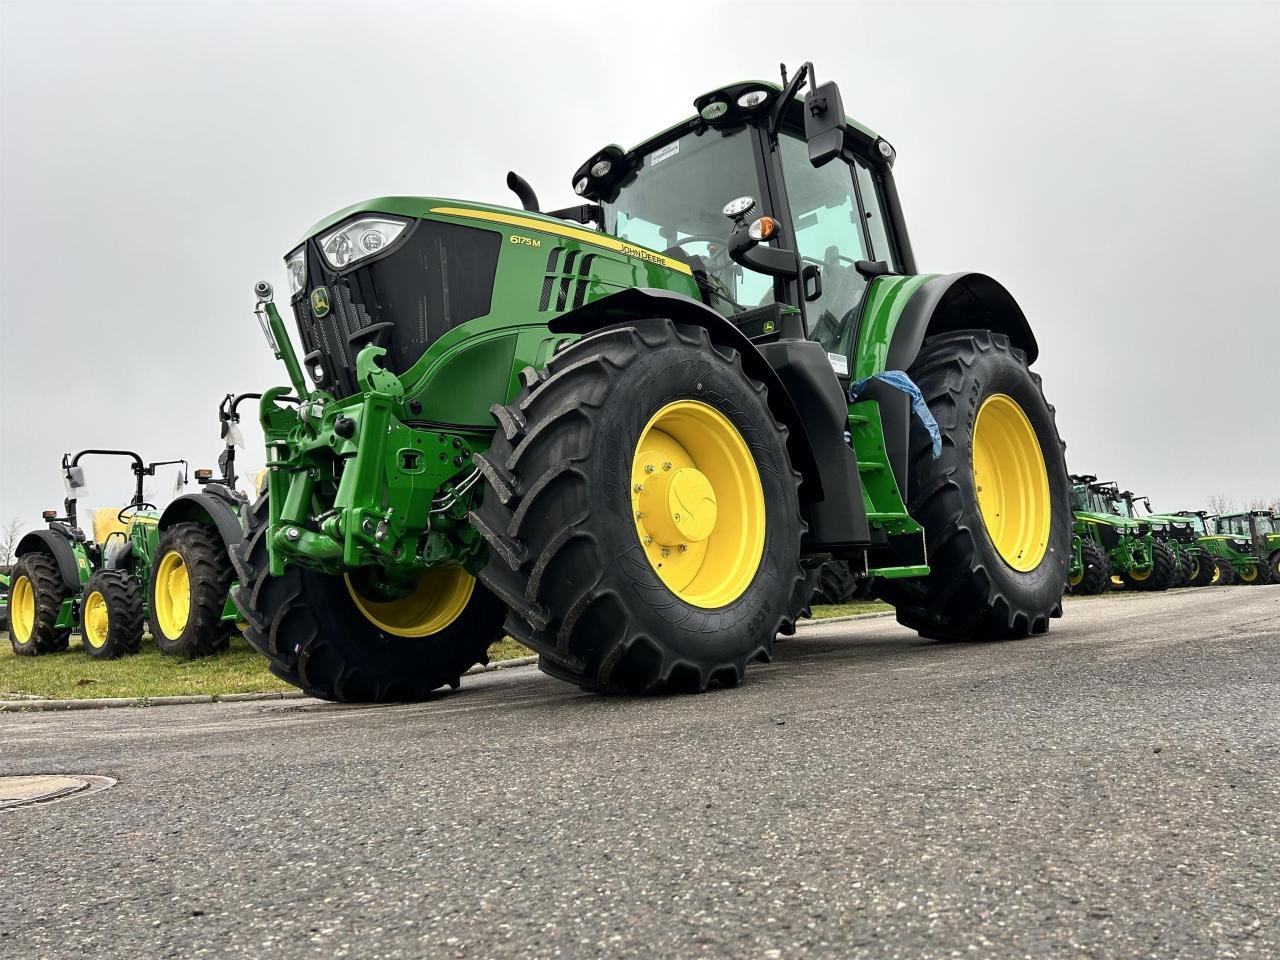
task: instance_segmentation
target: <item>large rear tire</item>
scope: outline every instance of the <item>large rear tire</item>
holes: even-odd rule
[[[68,649],[71,629],[55,627],[63,603],[73,595],[62,580],[57,561],[50,555],[43,553],[29,553],[19,558],[11,572],[9,615],[10,619],[9,635],[14,654],[32,656]]]
[[[144,611],[140,585],[130,573],[120,570],[99,570],[93,574],[85,585],[81,605],[80,618],[81,638],[84,652],[93,658],[106,660],[136,654],[140,651],[143,638]]]
[[[1216,566],[1212,557],[1201,550],[1192,550],[1186,554],[1189,564],[1188,585],[1192,587],[1202,587],[1210,585],[1214,579],[1216,571]]]
[[[1152,543],[1152,563],[1149,568],[1142,570],[1125,570],[1120,572],[1120,577],[1128,589],[1137,591],[1158,592],[1167,590],[1173,584],[1176,568],[1174,555],[1167,545],[1159,540]]]
[[[227,648],[235,623],[221,619],[235,574],[226,544],[214,529],[199,523],[178,523],[164,532],[158,543],[148,586],[150,606],[151,632],[157,648],[161,653],[192,659],[208,656]]]
[[[1101,594],[1110,587],[1112,571],[1109,555],[1096,543],[1089,538],[1082,538],[1081,549],[1083,569],[1079,580],[1069,586],[1070,592],[1074,595],[1088,596]]]
[[[523,371],[524,388],[511,404],[493,407],[500,428],[489,451],[475,459],[489,485],[472,521],[490,543],[490,562],[480,576],[511,609],[506,630],[539,653],[542,670],[591,690],[648,693],[666,690],[701,691],[713,683],[731,687],[740,681],[749,661],[769,658],[775,635],[793,630],[795,615],[805,607],[807,581],[798,559],[803,526],[798,501],[799,474],[789,465],[786,428],[771,415],[765,386],[745,375],[737,352],[711,343],[705,329],[649,320],[593,333],[552,359],[544,372]]]
[[[1045,399],[1039,377],[1028,369],[1025,355],[1003,336],[978,329],[928,337],[910,370],[942,432],[942,456],[933,460],[930,434],[913,418],[910,437],[909,512],[925,529],[931,573],[925,578],[878,581],[876,593],[896,607],[898,621],[927,638],[948,641],[1018,638],[1046,632],[1051,617],[1061,616],[1061,599],[1067,585],[1072,545],[1070,486],[1053,407]]]
[[[829,605],[847,604],[858,596],[860,586],[866,579],[861,580],[854,574],[848,561],[831,560],[822,564],[817,573],[815,589],[810,599],[810,604]]]
[[[266,540],[269,499],[264,495],[243,514],[245,539],[231,551],[239,583],[233,590],[234,602],[247,624],[244,636],[267,659],[271,673],[312,695],[327,700],[358,703],[418,701],[442,686],[458,687],[462,673],[477,663],[488,663],[487,648],[502,638],[503,605],[464,572],[446,567],[440,578],[424,577],[420,590],[401,601],[384,601],[368,597],[353,580],[290,565],[280,577],[270,576]]]
[[[1250,585],[1269,585],[1274,582],[1270,565],[1265,559],[1236,571],[1239,584]]]

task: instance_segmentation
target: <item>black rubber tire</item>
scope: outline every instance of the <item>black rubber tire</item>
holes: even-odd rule
[[[1222,557],[1214,556],[1212,559],[1216,567],[1217,575],[1212,581],[1212,585],[1217,586],[1235,585],[1237,579],[1234,568],[1230,561]]]
[[[1103,594],[1111,587],[1112,568],[1109,555],[1092,539],[1084,537],[1081,544],[1082,559],[1084,568],[1080,582],[1069,588],[1073,595],[1087,596]]]
[[[1152,545],[1152,565],[1149,575],[1142,579],[1135,579],[1129,571],[1120,571],[1120,577],[1129,590],[1148,592],[1159,592],[1167,590],[1174,581],[1176,566],[1174,555],[1168,546],[1161,541],[1154,541]]]
[[[10,590],[24,576],[31,582],[35,600],[35,620],[31,636],[24,642],[19,641],[10,624],[9,636],[14,653],[18,655],[31,656],[62,651],[68,648],[71,629],[54,627],[62,605],[73,594],[63,582],[57,562],[52,555],[44,553],[28,553],[17,560],[10,572]]]
[[[1014,639],[1047,632],[1050,618],[1060,615],[1072,554],[1072,514],[1064,448],[1056,427],[1054,407],[1045,400],[1039,376],[1029,370],[1024,354],[1002,335],[983,330],[968,330],[929,337],[909,369],[942,431],[942,455],[933,460],[929,433],[913,418],[911,422],[908,511],[925,529],[931,573],[925,578],[876,581],[875,593],[896,607],[898,621],[927,638],[944,641]],[[1051,503],[1050,536],[1044,557],[1032,571],[1016,572],[999,556],[986,531],[978,505],[971,461],[972,430],[982,401],[995,392],[1006,394],[1019,404],[1035,430],[1047,470]]]
[[[1270,555],[1269,560],[1273,582],[1280,583],[1280,549]]]
[[[1182,555],[1174,546],[1170,545],[1168,546],[1173,562],[1173,571],[1169,587],[1169,589],[1174,589],[1182,587],[1186,585],[1187,576]]]
[[[440,687],[458,688],[461,675],[473,665],[488,663],[487,648],[504,637],[501,625],[506,608],[478,582],[464,612],[446,628],[427,637],[407,638],[384,633],[359,612],[342,578],[290,565],[280,577],[270,576],[265,538],[269,499],[265,495],[241,513],[245,539],[230,550],[239,582],[232,590],[233,600],[247,625],[243,636],[266,658],[272,674],[318,698],[349,703],[407,702],[423,700]]]
[[[770,412],[765,386],[745,375],[737,351],[711,343],[705,330],[657,319],[604,329],[581,340],[551,359],[545,371],[523,370],[524,388],[510,404],[492,408],[500,428],[489,451],[475,458],[489,485],[471,521],[490,543],[490,562],[480,576],[510,608],[507,632],[539,653],[541,670],[590,690],[640,693],[705,690],[710,684],[736,686],[751,660],[768,660],[776,635],[794,630],[795,615],[804,608],[808,581],[798,559],[804,526],[798,502],[799,474],[791,467],[786,448],[787,430]],[[714,610],[693,606],[668,589],[651,566],[638,536],[630,500],[630,474],[640,433],[659,408],[678,399],[696,399],[718,410],[735,426],[752,453],[764,491],[765,525],[763,556],[750,585],[733,601]]]
[[[163,654],[194,660],[226,650],[236,623],[222,620],[222,615],[235,573],[226,545],[215,529],[196,522],[177,523],[162,533],[156,548],[147,589],[150,613],[150,632],[157,648]],[[181,556],[188,573],[191,594],[188,618],[182,633],[170,638],[159,625],[156,614],[157,575],[163,558],[171,552]]]
[[[121,570],[99,570],[92,575],[82,591],[80,618],[81,642],[84,653],[96,659],[108,660],[136,654],[140,651],[143,639],[144,607],[140,585],[132,574]],[[108,618],[108,630],[105,643],[100,647],[93,647],[86,638],[84,619],[90,596],[95,592],[101,594],[105,602]]]
[[[1192,568],[1189,574],[1188,585],[1192,587],[1202,587],[1210,585],[1213,581],[1216,566],[1212,556],[1203,551],[1198,551],[1187,555],[1191,558]]]
[[[861,583],[865,582],[865,578],[859,579],[853,572],[849,562],[837,560],[830,560],[820,566],[817,571],[815,588],[810,598],[810,603],[820,605],[835,605],[847,603],[854,599],[858,592]]]
[[[1257,573],[1249,580],[1248,575],[1237,572],[1236,579],[1238,583],[1252,586],[1269,585],[1275,582],[1269,562],[1261,560],[1252,568]]]

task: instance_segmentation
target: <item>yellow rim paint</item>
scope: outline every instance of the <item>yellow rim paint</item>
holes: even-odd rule
[[[100,591],[94,590],[84,599],[83,616],[83,641],[95,649],[101,649],[107,642],[109,627],[109,618],[107,605],[104,597]]]
[[[160,630],[168,640],[179,640],[187,625],[190,613],[191,591],[189,572],[181,555],[176,551],[170,551],[161,558],[156,571],[155,606],[155,619]]]
[[[1213,573],[1209,582],[1212,585],[1219,583],[1222,573],[1221,567],[1215,562]]]
[[[1084,573],[1082,570],[1081,573],[1069,576],[1069,584],[1072,586],[1078,586],[1083,580]]]
[[[475,587],[476,580],[461,567],[449,566],[424,571],[414,592],[405,597],[390,601],[372,599],[362,595],[348,574],[343,576],[349,593],[362,615],[381,630],[396,636],[411,638],[425,637],[437,633],[452,624],[465,610]]]
[[[1025,572],[1035,569],[1046,553],[1051,529],[1051,505],[1047,471],[1038,438],[1024,411],[1010,396],[994,393],[983,402],[974,424],[972,442],[972,465],[980,512],[989,537],[1002,559],[1014,570]]]
[[[494,211],[454,207],[438,207],[430,209],[430,213],[482,220],[550,234],[622,253],[627,256],[649,262],[692,277],[692,270],[688,264],[606,234],[567,225],[552,223],[538,219]]]
[[[1238,576],[1241,581],[1247,583],[1252,583],[1258,578],[1258,568],[1255,566],[1249,566],[1238,572]]]
[[[748,446],[730,420],[713,407],[700,401],[682,400],[667,404],[651,417],[638,438],[631,469],[631,503],[637,534],[646,556],[661,581],[682,601],[706,609],[725,606],[740,597],[753,581],[762,559],[766,529],[765,501],[759,474]]]
[[[1133,569],[1128,572],[1129,579],[1141,582],[1149,578],[1154,569],[1154,566],[1144,569]]]
[[[1194,580],[1199,578],[1201,571],[1200,562],[1198,557],[1194,557],[1190,560],[1191,565],[1188,572],[1188,580]]]
[[[11,584],[9,609],[10,629],[21,644],[29,642],[34,632],[36,610],[35,595],[32,583],[28,577],[24,575],[19,577]]]

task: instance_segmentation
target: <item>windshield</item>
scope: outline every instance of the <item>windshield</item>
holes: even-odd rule
[[[727,241],[732,225],[721,212],[725,203],[740,196],[762,197],[753,149],[753,137],[747,127],[728,130],[707,129],[700,133],[689,133],[645,155],[635,173],[603,207],[605,231],[620,238],[681,259],[699,258],[710,280],[713,306],[727,315],[774,302],[772,278],[740,267],[728,258]]]
[[[1280,532],[1280,527],[1278,527],[1275,518],[1265,515],[1255,516],[1256,527],[1258,532],[1263,534]]]

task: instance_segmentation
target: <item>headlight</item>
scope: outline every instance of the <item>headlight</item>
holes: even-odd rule
[[[306,267],[305,246],[295,251],[286,258],[286,263],[289,279],[291,294],[296,295],[306,288]]]
[[[1232,544],[1238,548],[1248,548],[1250,545],[1250,541],[1242,538],[1232,538]]]
[[[1167,529],[1166,525],[1161,523],[1157,523],[1152,526],[1153,531],[1162,532]]]
[[[342,268],[358,260],[379,253],[392,243],[403,231],[406,225],[404,221],[375,218],[363,218],[343,225],[331,233],[321,238],[321,249],[329,263],[336,268]]]

